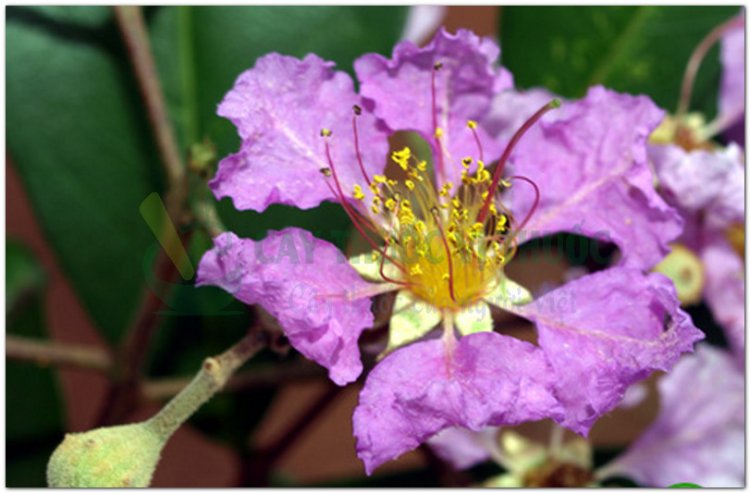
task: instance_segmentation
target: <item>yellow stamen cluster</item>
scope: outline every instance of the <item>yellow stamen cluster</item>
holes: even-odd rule
[[[368,209],[375,217],[371,224],[386,241],[386,254],[402,267],[402,278],[412,293],[436,307],[457,310],[481,299],[491,287],[500,270],[514,253],[513,236],[510,231],[512,220],[510,212],[494,200],[490,202],[489,213],[483,222],[477,219],[490,193],[491,175],[481,160],[477,160],[477,171],[469,175],[469,169],[474,161],[470,156],[461,161],[462,170],[461,183],[457,186],[449,180],[437,188],[427,174],[427,163],[417,158],[408,146],[391,153],[391,159],[407,174],[402,180],[394,180],[381,175],[374,175],[370,187],[373,194]],[[354,185],[354,199],[365,201],[362,186]]]

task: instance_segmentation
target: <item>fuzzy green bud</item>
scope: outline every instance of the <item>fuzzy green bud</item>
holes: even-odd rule
[[[80,487],[147,487],[150,483],[166,440],[150,426],[149,421],[132,424],[100,428],[82,433],[69,433],[53,453],[47,466],[47,482],[50,487],[75,488]]]

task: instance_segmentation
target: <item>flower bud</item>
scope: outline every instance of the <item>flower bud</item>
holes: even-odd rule
[[[53,453],[47,466],[47,482],[50,487],[74,488],[79,487],[145,487],[150,484],[153,473],[160,458],[165,439],[146,422],[101,428],[82,433],[69,433]]]

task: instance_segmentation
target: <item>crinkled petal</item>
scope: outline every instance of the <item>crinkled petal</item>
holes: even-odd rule
[[[485,301],[480,301],[465,308],[457,313],[455,319],[455,323],[456,327],[461,334],[466,335],[479,332],[489,332],[493,330],[493,322],[489,306]]]
[[[396,351],[379,363],[368,376],[353,417],[358,456],[363,460],[368,475],[381,464],[417,447],[421,443],[445,428],[459,426],[477,431],[486,426],[514,425],[523,422],[559,415],[559,405],[551,392],[553,376],[541,351],[532,344],[494,333],[478,333],[460,338],[453,349],[448,349],[442,339],[419,342]]]
[[[672,282],[660,274],[646,275],[635,269],[614,267],[570,282],[529,304],[516,309],[516,313],[537,323],[538,341],[556,375],[557,397],[565,407],[566,415],[560,424],[585,435],[596,420],[615,407],[623,398],[628,386],[644,378],[656,370],[668,371],[684,352],[691,351],[694,343],[703,338],[703,333],[694,327],[689,316],[680,308]]]
[[[668,203],[675,206],[684,214],[692,215],[700,212],[703,217],[704,225],[710,229],[724,229],[731,224],[744,222],[744,178],[743,151],[735,143],[726,148],[714,151],[696,150],[689,152],[676,145],[649,145],[649,156],[653,164],[658,180],[659,191]]]
[[[744,487],[744,451],[744,376],[728,353],[702,343],[694,353],[680,360],[673,370],[659,381],[660,411],[656,420],[625,454],[606,467],[607,475],[622,474],[630,476],[643,486],[664,487],[677,483],[691,482],[706,487]]]
[[[332,159],[345,196],[351,196],[353,185],[364,183],[355,151],[352,124],[354,104],[364,105],[354,91],[353,82],[347,74],[333,70],[334,64],[311,54],[302,59],[272,53],[257,60],[254,67],[241,74],[218,108],[218,114],[231,120],[237,128],[242,141],[240,151],[221,160],[217,174],[210,184],[217,198],[230,197],[238,209],[262,211],[270,204],[278,203],[305,208],[315,207],[323,201],[336,199],[326,181],[335,189],[332,178],[326,178],[320,170],[329,166],[320,129],[331,129]],[[358,119],[362,162],[370,176],[382,172],[388,147],[387,134],[377,127],[376,120],[367,110]]]
[[[522,241],[559,232],[571,232],[615,243],[622,253],[621,265],[646,269],[656,264],[668,251],[668,243],[678,237],[682,228],[681,217],[654,191],[652,174],[647,165],[646,145],[647,137],[660,122],[664,114],[646,97],[621,94],[594,86],[583,100],[566,104],[542,118],[521,140],[512,156],[511,173],[526,176],[538,185],[541,197],[539,207],[522,234]],[[512,210],[519,222],[530,211],[534,195],[533,189],[527,184],[518,180],[510,190]]]
[[[390,60],[378,54],[366,54],[355,61],[355,69],[361,84],[361,95],[375,102],[375,113],[393,131],[415,131],[432,144],[434,153],[437,148],[434,132],[431,84],[435,63],[441,63],[443,68],[436,72],[436,91],[437,123],[444,133],[442,140],[447,154],[444,166],[444,177],[456,183],[462,170],[460,160],[467,156],[478,157],[477,147],[472,133],[467,127],[467,120],[481,121],[488,112],[493,95],[497,92],[512,87],[512,78],[507,70],[495,68],[494,64],[499,54],[499,48],[493,40],[479,37],[467,30],[458,30],[455,35],[441,29],[426,47],[420,48],[408,41],[401,42],[394,49]],[[503,150],[486,135],[480,125],[477,129],[485,147],[485,160],[488,165]]]
[[[744,146],[744,120],[745,98],[745,45],[744,12],[737,16],[738,22],[735,27],[726,32],[722,39],[720,56],[723,69],[719,97],[719,112],[722,117],[728,120],[741,122],[741,132],[733,132],[741,139],[736,141]]]
[[[722,326],[734,352],[739,362],[744,363],[745,335],[745,266],[743,261],[732,248],[729,244],[721,239],[717,239],[705,247],[701,253],[701,258],[706,268],[706,284],[704,288],[704,296],[717,322]]]
[[[370,299],[366,296],[360,297],[359,292],[367,290],[369,286],[348,263],[342,253],[332,244],[314,237],[307,231],[295,228],[272,232],[262,241],[239,238],[232,233],[225,233],[214,238],[214,248],[205,253],[198,270],[198,285],[212,285],[220,287],[246,303],[260,305],[278,319],[292,346],[307,357],[328,368],[330,378],[339,385],[354,381],[362,369],[357,341],[361,332],[373,324]]]
[[[478,431],[474,431],[457,427],[443,429],[427,441],[429,445],[440,458],[452,464],[455,468],[460,470],[469,468],[491,458],[489,450],[498,448],[497,444],[499,428],[495,427],[488,427]]]

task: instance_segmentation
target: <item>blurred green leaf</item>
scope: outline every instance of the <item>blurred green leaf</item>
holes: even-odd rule
[[[44,486],[46,462],[52,451],[63,437],[63,424],[62,405],[56,374],[53,369],[41,367],[34,363],[6,360],[6,434],[7,470],[6,485],[11,487],[32,486]],[[19,287],[32,285],[42,288],[44,273],[32,253],[16,242],[8,241],[6,245],[6,280],[8,293]],[[7,329],[9,334],[38,338],[46,338],[45,322],[41,289],[25,290],[26,302],[17,308],[9,319]]]
[[[111,10],[106,7],[10,7],[7,12],[7,102],[8,146],[44,230],[64,270],[95,321],[110,341],[117,341],[130,320],[144,284],[144,261],[156,242],[137,210],[142,200],[151,193],[164,191],[157,155],[140,98]],[[405,7],[158,7],[145,10],[167,102],[183,149],[206,136],[217,145],[219,157],[234,151],[240,146],[233,125],[215,115],[215,108],[240,72],[252,66],[256,57],[273,50],[300,56],[312,51],[337,62],[340,68],[351,71],[351,61],[366,51],[389,52],[401,31],[406,13]],[[226,199],[219,210],[228,227],[242,235],[257,238],[269,229],[295,225],[311,229],[321,236],[346,234],[350,226],[344,213],[331,204],[305,212],[286,207],[272,207],[266,214],[238,213]]]
[[[21,176],[43,230],[52,245],[60,263],[95,322],[110,341],[116,341],[129,321],[144,284],[140,266],[144,251],[154,239],[138,212],[138,205],[149,193],[160,190],[157,156],[147,132],[148,126],[109,9],[105,7],[67,8],[9,7],[7,11],[6,51],[7,116],[7,142],[12,159]]]
[[[519,87],[543,86],[565,97],[575,98],[584,95],[589,86],[599,84],[624,92],[648,94],[660,106],[670,111],[676,109],[683,73],[691,53],[704,36],[723,21],[738,12],[738,7],[678,6],[642,6],[632,7],[610,6],[556,6],[552,7],[503,7],[501,19],[501,39],[503,51],[503,64],[511,70]],[[704,62],[697,79],[691,109],[701,111],[711,116],[715,113],[720,68],[715,47]]]
[[[9,239],[6,243],[6,277],[5,282],[6,294],[6,314],[10,314],[23,300],[38,293],[45,281],[44,271],[31,252],[18,242]]]

